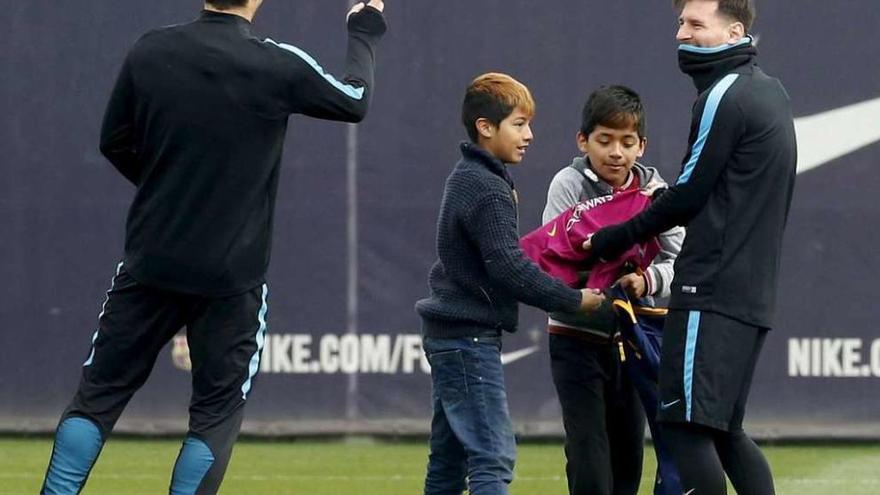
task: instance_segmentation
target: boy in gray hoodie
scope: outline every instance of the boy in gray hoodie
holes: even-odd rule
[[[616,316],[608,304],[602,310],[588,313],[550,312],[548,327],[552,375],[562,409],[565,432],[566,470],[570,495],[635,495],[638,491],[641,475],[645,418],[635,390],[622,368],[615,336],[617,332]],[[649,195],[666,185],[656,169],[647,167],[635,161],[643,155],[646,144],[644,107],[637,93],[623,86],[604,86],[591,93],[583,109],[581,128],[577,135],[578,148],[583,154],[557,173],[550,184],[542,221],[546,223],[578,202],[638,189]],[[642,305],[653,305],[653,297],[668,297],[673,276],[673,264],[684,238],[684,228],[676,227],[660,235],[661,252],[644,273],[624,273],[618,282],[634,300],[639,299]]]

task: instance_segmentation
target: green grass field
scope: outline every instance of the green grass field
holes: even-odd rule
[[[342,442],[290,441],[242,441],[238,444],[221,492],[226,494],[267,495],[295,494],[324,495],[354,494],[361,495],[412,495],[420,493],[427,451],[426,446],[419,442],[392,443],[367,440],[353,440]],[[776,474],[777,492],[782,495],[864,495],[880,493],[880,445],[872,446],[785,446],[764,448]],[[115,439],[108,442],[85,490],[84,494],[149,495],[167,493],[168,477],[180,444],[173,440],[145,440]],[[34,494],[38,492],[51,447],[51,440],[46,438],[0,438],[0,494]],[[561,444],[520,444],[516,478],[510,493],[522,495],[565,495],[565,485]],[[640,495],[650,493],[650,475],[645,477]],[[648,454],[645,473],[653,473],[654,458]]]

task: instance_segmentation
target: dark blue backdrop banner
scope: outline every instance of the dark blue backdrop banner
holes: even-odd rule
[[[273,258],[269,276],[269,337],[244,430],[264,433],[329,432],[427,432],[430,383],[420,349],[419,322],[412,304],[427,293],[426,274],[435,257],[434,226],[444,180],[457,158],[457,144],[464,136],[458,116],[463,89],[476,74],[492,70],[510,73],[529,85],[538,101],[534,142],[524,163],[514,171],[520,194],[521,231],[538,226],[549,179],[577,153],[574,138],[584,97],[599,84],[622,83],[641,92],[648,108],[648,163],[675,178],[684,152],[694,87],[677,69],[674,14],[668,2],[576,0],[408,0],[388,2],[389,32],[380,49],[376,92],[369,118],[357,128],[292,116],[279,190]],[[134,190],[98,153],[97,141],[102,112],[124,54],[144,30],[196,17],[200,1],[158,0],[150,2],[91,1],[67,9],[50,0],[13,1],[0,20],[1,45],[0,192],[0,430],[51,430],[76,386],[111,276],[121,255],[124,218]],[[880,341],[876,297],[879,277],[880,210],[874,193],[880,190],[880,44],[876,43],[877,0],[798,0],[796,16],[789,2],[760,2],[757,26],[761,66],[787,85],[798,120],[801,168],[784,247],[779,310],[755,378],[749,414],[751,428],[769,436],[880,435]],[[561,432],[560,414],[550,377],[544,314],[530,309],[522,312],[520,331],[504,340],[511,413],[521,432],[537,434]],[[337,74],[343,62],[345,1],[295,2],[267,0],[255,23],[256,32],[300,46]],[[128,407],[118,428],[143,432],[185,430],[189,386],[185,340],[177,339],[160,357],[151,378]]]

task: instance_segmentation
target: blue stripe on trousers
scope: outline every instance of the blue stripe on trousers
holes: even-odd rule
[[[701,313],[698,311],[691,311],[688,318],[686,344],[684,362],[684,391],[686,410],[686,421],[691,421],[693,396],[692,393],[695,356]]]

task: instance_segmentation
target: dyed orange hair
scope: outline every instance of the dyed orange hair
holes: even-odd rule
[[[462,108],[462,121],[472,142],[477,142],[478,135],[475,124],[478,119],[484,118],[497,126],[516,109],[520,109],[531,118],[535,113],[535,102],[529,90],[525,85],[508,75],[500,73],[487,73],[479,76],[471,82],[467,89]]]

